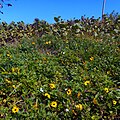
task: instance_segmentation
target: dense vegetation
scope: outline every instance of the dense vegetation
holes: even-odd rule
[[[105,15],[103,20],[98,19],[81,17],[80,21],[77,19],[65,21],[58,17],[54,18],[56,22],[55,24],[49,24],[45,21],[41,21],[36,18],[33,24],[27,24],[27,25],[23,22],[19,22],[17,23],[13,22],[9,24],[2,22],[0,25],[0,118],[8,120],[13,119],[13,120],[18,119],[22,120],[23,119],[30,120],[34,119],[47,120],[83,120],[117,120],[120,116],[120,73],[120,14],[113,14]]]

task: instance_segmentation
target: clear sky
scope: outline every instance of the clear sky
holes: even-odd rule
[[[89,17],[95,16],[95,18],[101,17],[103,0],[6,0],[7,3],[12,3],[13,6],[11,7],[3,6],[5,7],[0,10],[4,12],[3,16],[1,13],[0,16],[1,20],[0,22],[4,21],[8,23],[12,22],[10,21],[20,22],[18,21],[23,21],[26,23],[33,23],[33,22],[35,18],[39,18],[40,20],[44,20],[50,23],[53,23],[54,21],[54,17],[61,16],[62,19],[67,20],[73,19],[75,17],[76,19],[80,19],[82,15],[86,15],[84,16]],[[120,13],[120,0],[106,0],[105,13],[110,13],[114,10],[119,13]]]

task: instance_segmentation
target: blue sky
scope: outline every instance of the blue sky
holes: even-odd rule
[[[39,18],[40,20],[44,20],[50,23],[53,23],[54,21],[54,17],[61,16],[62,19],[67,20],[73,19],[74,17],[77,19],[81,18],[82,15],[86,15],[84,16],[89,17],[95,16],[95,18],[101,17],[101,12],[103,1],[104,0],[9,0],[9,3],[12,3],[13,6],[11,7],[4,6],[4,8],[0,10],[4,12],[3,16],[1,13],[0,16],[1,20],[0,22],[4,21],[8,23],[12,22],[10,21],[20,22],[18,21],[23,21],[26,23],[33,23],[33,22],[35,18]],[[106,0],[105,13],[111,13],[114,9],[115,11],[120,13],[120,0]],[[8,2],[8,0],[7,0],[7,4]]]

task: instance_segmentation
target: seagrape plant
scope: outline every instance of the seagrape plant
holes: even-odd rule
[[[118,38],[120,34],[120,16],[117,12],[116,14],[114,11],[112,13],[107,15],[104,14],[104,21],[99,18],[97,19],[94,18],[94,16],[90,18],[83,16],[82,15],[81,19],[76,19],[64,21],[60,16],[56,17],[54,17],[55,22],[54,24],[50,24],[43,20],[40,21],[37,17],[32,24],[25,24],[23,21],[15,23],[13,20],[10,24],[8,24],[5,22],[1,22],[0,25],[0,46],[4,46],[6,43],[10,43],[19,42],[21,39],[26,38],[40,38],[45,36],[46,35],[53,35],[57,37],[57,38],[61,38],[65,40],[69,39],[69,38],[74,36],[75,37],[84,38],[84,36],[88,38],[89,39],[94,39],[98,41],[102,41],[104,39],[113,38],[111,39]]]

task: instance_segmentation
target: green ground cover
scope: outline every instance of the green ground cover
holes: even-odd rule
[[[40,21],[36,18],[34,23],[29,25],[25,25],[23,21],[16,24],[13,22],[10,24],[4,23],[4,22],[0,24],[0,119],[3,120],[51,120],[116,120],[120,118],[120,33],[120,15],[116,16],[104,17],[104,21],[100,21],[99,19],[93,19],[83,18],[80,20],[66,21],[60,20],[60,17],[55,18],[56,23],[51,25],[44,21]]]
[[[62,39],[58,39],[54,36],[47,36],[37,39],[24,39],[19,43],[15,45],[7,45],[0,48],[0,96],[1,94],[0,103],[1,105],[0,110],[1,114],[1,118],[6,119],[57,119],[91,119],[95,120],[104,119],[114,119],[114,117],[118,115],[120,108],[119,103],[120,105],[119,97],[120,99],[119,77],[120,69],[119,65],[120,59],[120,50],[117,44],[113,44],[115,40],[107,40],[103,42],[97,42],[93,40],[89,40],[77,38],[71,38],[66,41]]]

